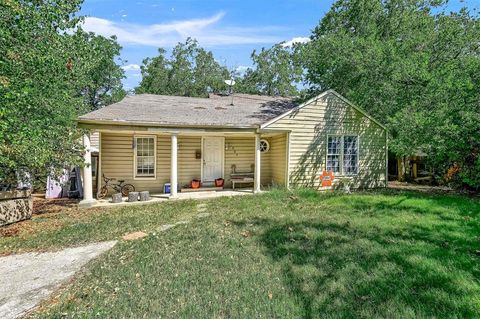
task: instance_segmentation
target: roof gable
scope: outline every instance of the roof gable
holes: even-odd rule
[[[299,105],[276,117],[266,122],[261,125],[261,129],[267,128],[269,126],[278,121],[295,112],[297,112],[304,107],[313,103],[331,94],[338,98],[346,104],[364,116],[383,129],[387,130],[385,126],[372,117],[365,111],[348,100],[331,88],[330,90],[325,91],[313,98]]]

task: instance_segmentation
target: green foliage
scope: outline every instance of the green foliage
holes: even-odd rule
[[[208,97],[209,92],[219,92],[225,89],[224,80],[229,79],[230,75],[227,69],[219,64],[214,58],[212,52],[207,51],[199,46],[196,40],[188,38],[185,43],[178,43],[174,48],[170,59],[166,58],[166,52],[162,47],[158,51],[159,53],[157,57],[145,59],[141,68],[142,76],[142,80],[139,86],[134,90],[138,94],[147,93],[154,94],[199,97]]]
[[[251,57],[254,67],[246,70],[245,74],[236,76],[236,82],[235,91],[243,93],[256,94],[274,96],[295,96],[299,94],[297,86],[302,81],[303,69],[297,60],[293,50],[285,47],[281,44],[277,44],[268,49],[262,48],[258,55],[255,50],[252,52]]]
[[[73,59],[76,63],[76,67],[82,70],[79,74],[78,83],[78,93],[84,98],[89,110],[95,110],[107,105],[117,102],[125,97],[126,93],[122,85],[121,80],[125,77],[124,72],[120,65],[126,62],[119,58],[121,47],[116,41],[116,37],[107,38],[96,35],[92,32],[88,33],[79,28],[71,37],[72,43],[72,48],[75,48]]]
[[[15,182],[15,172],[24,168],[34,176],[60,171],[66,165],[79,163],[82,149],[78,142],[80,133],[75,126],[76,117],[94,108],[108,103],[110,99],[121,87],[118,81],[123,75],[108,60],[117,54],[119,49],[113,39],[109,40],[78,30],[73,32],[80,19],[74,15],[80,8],[81,0],[31,1],[7,1],[0,2],[0,181],[11,183]]]
[[[480,92],[478,88],[480,84],[480,30],[479,19],[463,9],[458,12],[448,13],[440,11],[446,1],[410,0],[390,0],[381,2],[374,0],[338,0],[313,32],[312,41],[300,50],[301,59],[307,71],[307,79],[315,91],[333,88],[389,126],[392,135],[390,149],[398,156],[409,156],[419,149],[426,152],[438,175],[443,176],[448,168],[455,164],[459,166],[460,182],[476,188],[480,188],[480,172],[477,165],[480,151]]]
[[[145,93],[169,95],[208,97],[209,92],[217,93],[228,90],[224,82],[232,76],[227,69],[215,61],[212,52],[200,48],[196,40],[188,38],[185,43],[180,43],[173,49],[171,57],[167,58],[165,49],[160,47],[158,56],[145,59],[141,68],[142,72],[142,80],[139,86],[134,90],[138,94]],[[265,95],[295,96],[299,94],[297,86],[302,80],[303,70],[292,49],[284,47],[280,43],[268,49],[263,48],[258,54],[254,49],[251,55],[254,68],[250,68],[243,74],[232,74],[236,82],[234,92]]]

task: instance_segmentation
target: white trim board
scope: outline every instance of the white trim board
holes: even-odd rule
[[[97,183],[97,194],[94,195],[96,199],[99,192],[102,186],[103,179],[102,166],[102,134],[103,133],[99,132],[99,150],[98,154],[97,173],[98,178]]]

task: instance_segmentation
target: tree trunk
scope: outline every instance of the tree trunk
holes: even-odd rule
[[[398,176],[398,181],[400,182],[404,182],[406,179],[406,172],[405,157],[400,157],[402,158],[397,158]]]

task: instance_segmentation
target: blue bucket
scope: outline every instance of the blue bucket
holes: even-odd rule
[[[167,194],[171,193],[171,184],[169,183],[165,183],[164,186],[164,193]]]

